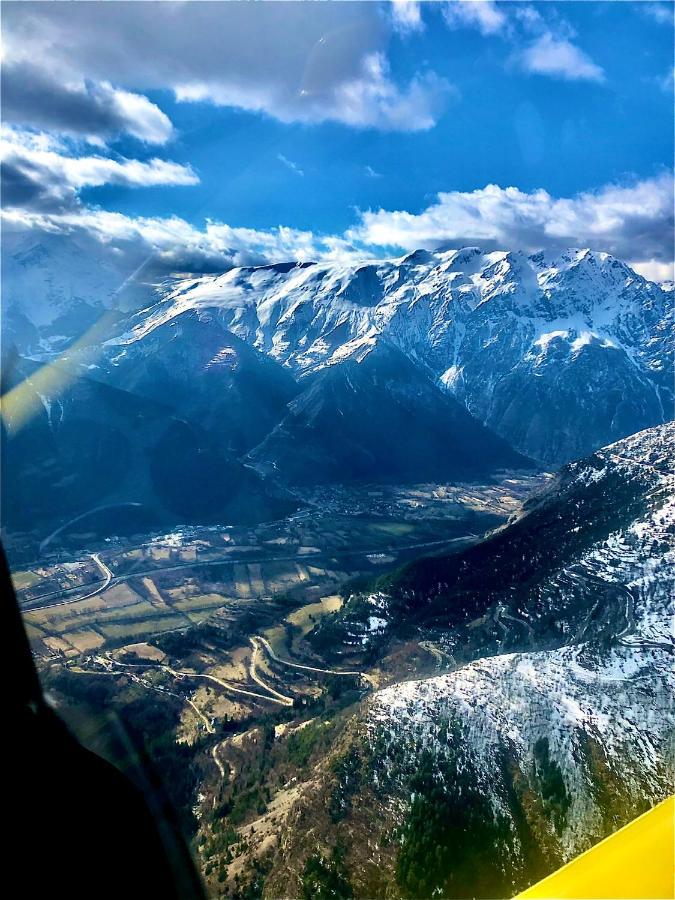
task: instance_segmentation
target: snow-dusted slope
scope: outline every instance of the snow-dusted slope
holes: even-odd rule
[[[418,251],[400,259],[349,264],[326,263],[239,268],[222,275],[177,280],[167,288],[161,300],[135,317],[122,341],[139,341],[160,325],[192,309],[214,309],[223,323],[237,335],[303,377],[367,352],[383,339],[396,346],[465,404],[469,411],[528,455],[549,462],[567,461],[632,432],[671,418],[671,362],[672,329],[668,317],[671,295],[607,254],[573,249],[553,259],[508,252],[484,252],[475,247],[437,253]]]
[[[576,560],[578,574],[622,586],[619,627],[599,641],[597,627],[586,630],[585,639],[554,650],[508,654],[477,660],[448,675],[394,686],[376,695],[367,714],[368,740],[408,757],[396,778],[410,777],[421,752],[428,749],[442,769],[444,756],[473,772],[476,785],[489,802],[495,818],[503,817],[510,825],[505,847],[526,857],[518,832],[513,795],[513,773],[498,764],[503,756],[513,760],[523,780],[547,809],[543,769],[555,772],[561,799],[549,809],[546,840],[564,861],[620,823],[627,814],[658,802],[672,790],[672,739],[675,727],[673,654],[673,590],[675,586],[675,506],[671,478],[662,468],[664,455],[675,450],[674,431],[648,432],[604,451],[607,467],[645,468],[654,475],[644,509],[626,528],[618,529]],[[604,479],[606,469],[580,467],[577,477],[590,483]],[[442,722],[455,722],[461,749],[446,740]],[[389,750],[384,750],[383,767],[387,770]],[[564,591],[553,575],[551,587]],[[561,607],[569,606],[569,597],[561,597]]]
[[[3,228],[2,243],[3,346],[14,343],[22,355],[61,349],[83,334],[107,309],[132,310],[152,302],[155,287],[147,283],[148,266],[141,267],[142,258],[134,261],[118,257],[110,248],[103,248],[95,239],[74,235],[45,234],[39,239],[21,232],[15,233]]]
[[[341,793],[345,796],[337,823],[326,830],[331,842],[346,847],[349,872],[358,872],[359,845],[365,841],[382,874],[364,870],[356,879],[377,878],[375,893],[457,897],[510,896],[673,791],[672,740],[675,729],[672,621],[675,580],[675,502],[670,464],[675,446],[675,427],[662,425],[615,444],[579,463],[570,465],[539,505],[550,505],[571,531],[575,528],[575,511],[584,492],[592,497],[591,510],[625,484],[614,527],[601,534],[596,516],[597,540],[567,543],[564,559],[558,559],[536,586],[523,581],[523,595],[536,598],[528,608],[515,589],[511,600],[485,601],[485,619],[497,621],[496,633],[514,628],[532,649],[514,653],[499,653],[500,639],[493,639],[492,653],[438,677],[396,684],[373,695],[355,722],[316,800],[298,809],[284,853],[313,816],[321,822],[322,806]],[[459,627],[434,637],[448,651],[459,652],[468,632]],[[568,627],[552,632],[549,624],[555,613]],[[499,557],[486,554],[484,576]],[[544,552],[550,537],[538,528]],[[528,517],[504,530],[523,529]],[[364,895],[366,880],[354,887]]]

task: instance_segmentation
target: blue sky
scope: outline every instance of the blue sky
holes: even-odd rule
[[[664,3],[584,2],[486,2],[451,3],[101,4],[4,4],[3,125],[5,129],[5,228],[81,231],[108,245],[142,243],[172,264],[214,267],[252,259],[385,253],[448,242],[516,243],[525,250],[581,242],[625,256],[655,276],[666,277],[672,254],[673,77],[673,5]],[[180,259],[180,245],[191,247],[187,260]]]

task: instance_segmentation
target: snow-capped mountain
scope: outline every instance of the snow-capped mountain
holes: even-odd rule
[[[21,382],[25,405],[30,411],[20,429],[3,436],[4,463],[13,474],[12,484],[3,492],[3,525],[9,532],[51,529],[82,517],[93,530],[141,531],[162,525],[213,521],[247,523],[282,516],[298,505],[286,492],[289,485],[329,483],[488,479],[504,468],[530,468],[532,464],[471,415],[396,348],[379,344],[361,360],[353,356],[298,383],[289,369],[233,334],[213,309],[190,309],[149,329],[140,340],[112,339],[99,346],[87,341],[51,362],[54,373],[34,378],[41,362],[7,354],[2,368],[6,389]],[[121,507],[130,524],[118,525],[114,516]],[[98,507],[113,511],[114,524],[98,514]]]
[[[375,694],[348,726],[331,759],[291,818],[274,866],[273,885],[294,877],[297,855],[319,852],[327,860],[338,845],[357,894],[466,897],[511,896],[667,795],[672,790],[673,678],[673,588],[675,584],[675,512],[670,465],[675,447],[675,427],[668,425],[644,431],[567,467],[524,516],[483,543],[482,557],[475,550],[459,553],[444,575],[441,560],[413,565],[403,578],[404,594],[416,610],[433,608],[436,630],[420,632],[451,660],[474,659],[441,676],[395,684]],[[394,580],[389,597],[382,592],[372,596],[380,617],[395,607],[402,582]],[[552,561],[527,574],[528,550]],[[455,580],[440,585],[425,577],[424,565],[438,577]],[[471,588],[482,582],[482,606]],[[514,566],[525,570],[514,579]]]
[[[21,232],[14,233],[3,226],[2,248],[3,346],[13,343],[23,355],[62,349],[78,338],[107,310],[129,311],[152,302],[154,289],[141,275],[141,269],[148,275],[148,266],[143,267],[141,259],[129,259],[123,254],[101,246],[95,239],[82,236],[46,234],[39,239]]]
[[[233,269],[223,274],[171,279],[157,286],[136,285],[126,303],[143,302],[145,308],[129,313],[119,309],[119,269],[106,257],[98,270],[90,254],[59,243],[15,248],[3,277],[6,311],[2,337],[35,359],[47,359],[81,333],[112,303],[107,341],[67,355],[83,376],[169,405],[175,415],[208,432],[227,449],[282,481],[455,479],[524,463],[510,450],[552,466],[672,417],[672,292],[644,279],[623,263],[604,253],[573,249],[553,258],[467,248],[440,252],[418,251],[400,259],[354,263],[282,264]]]
[[[641,429],[672,418],[672,293],[645,279],[610,254],[573,249],[553,258],[467,248],[442,252],[418,251],[400,259],[349,264],[324,263],[236,268],[222,275],[180,279],[168,285],[158,302],[134,316],[118,342],[126,345],[145,340],[155,329],[194,310],[209,310],[234,334],[283,365],[302,381],[349,359],[359,359],[383,341],[399,350],[479,419],[528,456],[546,463],[562,463]]]

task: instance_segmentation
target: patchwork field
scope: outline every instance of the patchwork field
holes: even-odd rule
[[[280,652],[293,652],[318,619],[339,604],[338,590],[350,578],[386,570],[424,552],[438,552],[456,542],[470,540],[501,523],[517,509],[524,496],[546,478],[507,476],[502,483],[482,486],[429,485],[350,490],[327,488],[308,496],[309,508],[284,520],[250,528],[187,528],[153,538],[135,547],[118,538],[107,542],[105,549],[88,555],[24,567],[14,578],[32,643],[38,657],[71,657],[177,630],[188,630],[211,620],[234,623],[246,616],[273,618],[277,621],[260,621],[271,645]],[[266,610],[270,603],[290,604],[292,612]]]

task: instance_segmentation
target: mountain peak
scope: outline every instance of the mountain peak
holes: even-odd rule
[[[518,451],[548,464],[564,462],[632,432],[668,419],[672,402],[670,331],[668,325],[669,295],[608,253],[586,248],[569,248],[553,254],[467,247],[437,250],[419,249],[398,259],[276,264],[235,268],[221,274],[184,277],[164,285],[150,305],[122,321],[123,333],[112,342],[127,346],[152,340],[152,332],[190,312],[208,315],[214,325],[199,338],[210,344],[217,328],[227,330],[301,381],[351,359],[362,360],[385,340],[467,408],[470,413],[512,443]],[[54,302],[66,303],[65,294]]]

